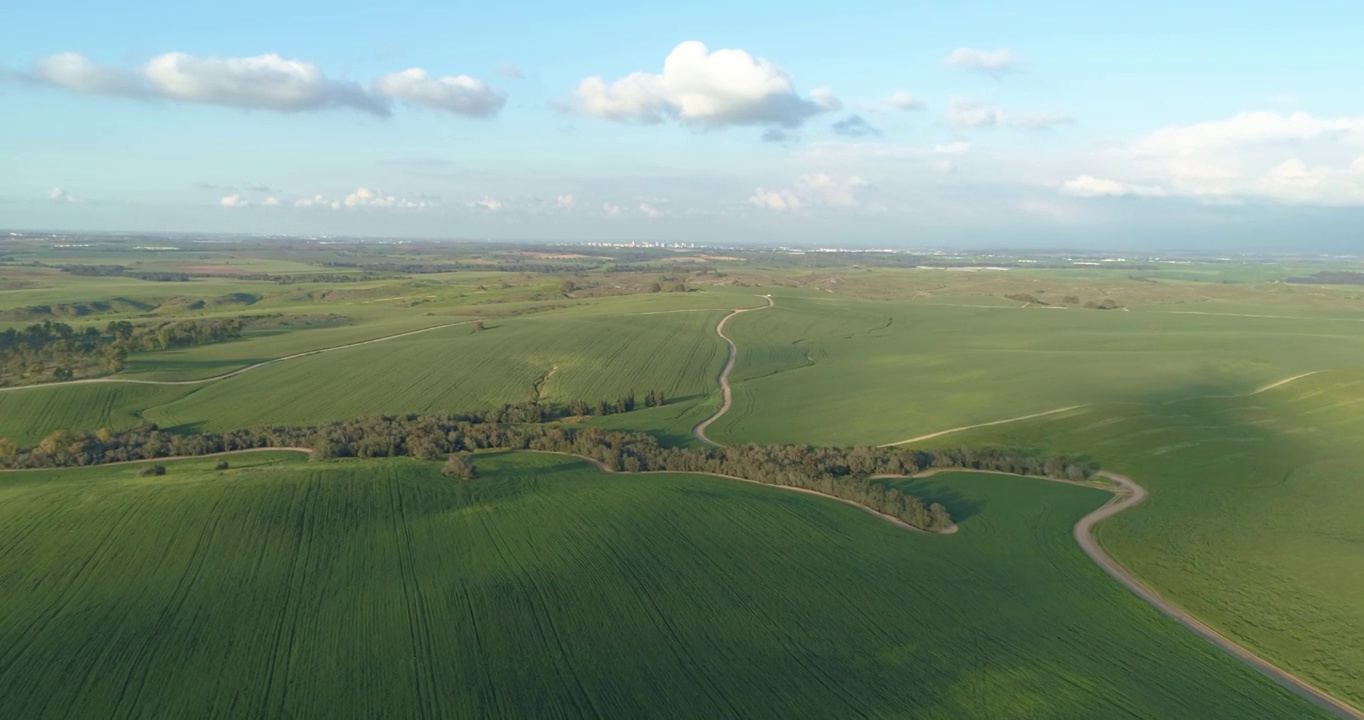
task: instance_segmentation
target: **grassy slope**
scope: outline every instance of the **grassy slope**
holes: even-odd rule
[[[54,429],[87,430],[102,428],[121,429],[136,426],[146,421],[144,410],[175,400],[191,392],[194,387],[180,386],[158,386],[127,384],[83,384],[57,388],[29,388],[0,392],[0,438],[8,438],[24,446],[34,445]]]
[[[1364,353],[1364,334],[1358,321],[1307,314],[1303,320],[1175,314],[1168,308],[1138,308],[1130,312],[967,307],[911,301],[873,302],[826,296],[777,295],[778,309],[738,317],[728,326],[741,351],[735,373],[735,410],[713,427],[712,436],[726,442],[799,442],[847,444],[892,442],[943,429],[1086,403],[1159,401],[1187,395],[1245,392],[1271,381],[1305,371],[1354,365]]]
[[[373,716],[1094,718],[1099,717],[1310,717],[1311,709],[1168,622],[1100,575],[1068,538],[1070,523],[1104,499],[1099,491],[999,477],[957,475],[916,483],[920,491],[948,496],[964,520],[958,536],[907,533],[838,503],[713,478],[607,476],[558,456],[504,455],[480,460],[487,476],[467,486],[437,475],[434,462],[378,461],[310,465],[269,455],[238,455],[227,474],[209,473],[211,459],[174,463],[165,478],[136,478],[135,466],[0,475],[0,584],[11,589],[0,622],[0,694],[15,717]]]
[[[1364,371],[1349,370],[1313,376],[1248,398],[1195,400],[1159,406],[1105,406],[1077,413],[964,433],[935,441],[948,444],[993,442],[1087,452],[1102,459],[1106,466],[1132,475],[1151,491],[1149,503],[1100,526],[1099,538],[1118,559],[1172,600],[1296,674],[1306,677],[1359,706],[1364,704],[1364,535],[1359,524],[1364,508],[1359,479],[1359,438],[1364,435]]]
[[[672,397],[705,397],[724,357],[718,339],[706,335],[719,313],[698,312],[657,315],[532,316],[488,323],[486,331],[456,327],[277,364],[201,387],[183,398],[148,411],[145,415],[167,427],[183,426],[212,429],[286,423],[310,423],[373,413],[459,411],[532,398],[537,379],[548,375],[543,397],[558,401],[613,398],[628,389],[663,389]]]

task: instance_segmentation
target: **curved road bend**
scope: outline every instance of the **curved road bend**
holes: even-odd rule
[[[727,343],[728,353],[727,361],[720,374],[718,380],[722,393],[723,401],[721,406],[716,412],[693,428],[693,436],[702,442],[714,446],[720,445],[709,439],[705,433],[707,428],[726,414],[732,406],[732,389],[728,379],[735,365],[737,358],[737,346],[723,331],[725,326],[729,320],[739,314],[767,309],[776,306],[772,296],[768,294],[760,297],[766,300],[767,305],[754,308],[734,309],[716,325],[716,334]]]

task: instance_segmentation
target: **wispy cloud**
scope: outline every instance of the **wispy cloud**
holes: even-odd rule
[[[12,73],[29,82],[62,88],[76,93],[127,98],[137,100],[164,100],[256,110],[295,112],[348,108],[382,117],[390,114],[394,102],[474,117],[486,117],[497,113],[505,103],[505,95],[466,75],[433,77],[419,67],[381,77],[368,87],[352,81],[329,78],[317,65],[272,54],[235,58],[198,57],[180,52],[162,54],[134,69],[101,66],[77,53],[68,52],[38,59],[26,73]]]

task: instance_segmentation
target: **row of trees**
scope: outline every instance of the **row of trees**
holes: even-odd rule
[[[1078,480],[1090,477],[1094,468],[1079,459],[1062,456],[1041,457],[996,448],[935,450],[866,447],[844,448],[781,445],[714,448],[667,448],[649,434],[613,432],[594,427],[580,428],[468,420],[475,415],[372,416],[314,426],[283,426],[238,430],[213,434],[180,434],[161,431],[154,424],[124,431],[101,430],[94,433],[54,432],[33,448],[20,449],[12,442],[0,441],[0,466],[18,468],[79,466],[270,447],[309,448],[315,459],[410,456],[425,460],[445,460],[452,454],[487,449],[523,449],[569,453],[594,459],[611,470],[633,472],[663,471],[713,473],[769,484],[808,489],[856,502],[925,530],[944,529],[952,523],[947,509],[907,495],[877,475],[912,475],[930,468],[972,468]]]
[[[191,320],[136,326],[127,321],[110,321],[103,330],[92,326],[78,331],[65,323],[46,321],[19,330],[11,329],[0,332],[0,385],[37,381],[60,380],[117,372],[123,368],[129,353],[161,350],[220,342],[242,336],[243,324],[239,318]]]

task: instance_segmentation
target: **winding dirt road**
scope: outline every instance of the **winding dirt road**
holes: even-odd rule
[[[724,334],[723,330],[728,321],[739,314],[767,309],[775,306],[773,297],[769,294],[760,297],[766,299],[767,305],[755,308],[734,309],[716,325],[716,334],[727,343],[728,351],[727,361],[720,374],[718,380],[721,388],[723,400],[721,407],[712,415],[695,426],[692,432],[694,437],[704,443],[714,446],[720,445],[709,439],[704,432],[713,423],[725,415],[730,409],[732,405],[732,390],[729,380],[730,374],[735,366],[737,358],[737,348],[734,342]]]
[[[1094,538],[1093,529],[1100,522],[1142,503],[1147,497],[1146,490],[1127,476],[1101,471],[1099,475],[1117,484],[1118,488],[1110,501],[1080,519],[1073,528],[1073,536],[1087,556],[1111,577],[1146,602],[1184,627],[1303,698],[1336,717],[1351,720],[1364,720],[1364,713],[1306,681],[1271,663],[1203,623],[1187,612],[1164,598],[1121,566],[1104,551]]]
[[[457,322],[424,328],[342,345],[301,352],[252,364],[226,373],[201,379],[174,381],[140,380],[114,376],[17,386],[0,388],[0,392],[9,392],[37,388],[45,388],[75,385],[106,383],[140,384],[147,385],[198,385],[228,379],[262,367],[281,362],[334,351],[352,348],[476,322],[476,318]]]

